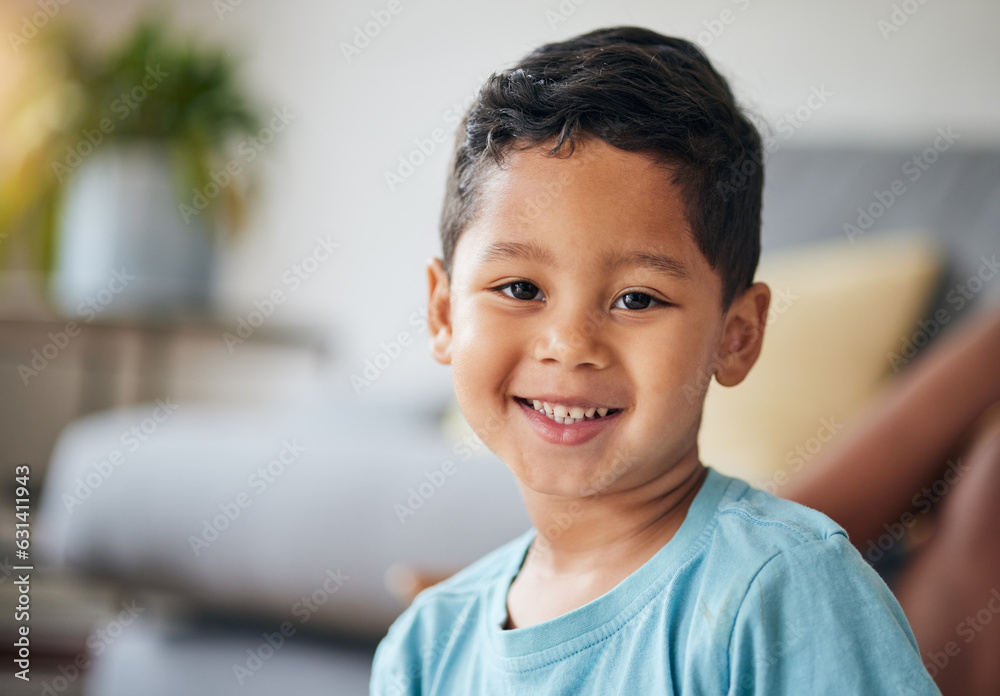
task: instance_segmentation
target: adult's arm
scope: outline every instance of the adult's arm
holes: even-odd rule
[[[785,497],[822,511],[843,526],[857,546],[883,532],[882,525],[911,510],[913,497],[938,476],[958,441],[990,406],[1000,401],[1000,302],[981,310],[943,336],[903,372],[866,411],[857,418],[782,492]]]

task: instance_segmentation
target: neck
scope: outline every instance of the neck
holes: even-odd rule
[[[536,531],[536,536],[525,563],[546,574],[559,575],[585,572],[597,568],[619,567],[629,575],[672,538],[681,525],[691,504],[707,473],[695,448],[672,468],[641,486],[622,491],[604,492],[580,498],[571,498],[542,494],[521,485],[521,491]]]

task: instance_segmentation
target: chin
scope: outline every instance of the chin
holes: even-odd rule
[[[607,489],[619,478],[619,474],[612,470],[600,471],[592,464],[588,465],[577,462],[564,462],[554,461],[550,458],[544,465],[536,466],[521,461],[509,467],[521,484],[535,493],[550,496],[569,498],[582,498]]]

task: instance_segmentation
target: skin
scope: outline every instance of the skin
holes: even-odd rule
[[[712,377],[727,387],[742,381],[759,355],[770,295],[767,285],[754,283],[722,311],[722,280],[696,246],[672,172],[647,154],[623,152],[593,137],[580,138],[571,157],[546,155],[549,144],[514,152],[485,182],[476,215],[457,243],[450,279],[437,258],[428,263],[430,350],[437,361],[451,365],[457,398],[468,423],[515,474],[538,535],[508,593],[509,628],[527,626],[559,616],[602,595],[642,565],[673,537],[705,475],[696,444],[704,393]],[[520,402],[520,398],[614,408],[588,441],[557,441],[574,426],[557,427]],[[650,265],[649,255],[659,256],[660,265]]]

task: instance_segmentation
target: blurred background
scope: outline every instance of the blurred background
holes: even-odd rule
[[[1000,6],[987,0],[811,3],[747,0],[684,2],[570,0],[461,3],[446,0],[264,3],[251,0],[6,0],[0,9],[0,464],[3,473],[3,644],[14,634],[15,466],[30,466],[33,579],[31,683],[4,674],[3,693],[189,693],[270,692],[294,683],[301,693],[364,693],[372,647],[402,606],[413,567],[450,572],[528,525],[509,476],[466,430],[452,408],[449,372],[432,361],[425,347],[425,259],[440,253],[436,229],[452,135],[482,79],[540,44],[609,25],[636,24],[701,44],[770,138],[761,276],[783,292],[772,311],[775,367],[760,366],[761,383],[798,361],[781,394],[747,390],[706,405],[706,459],[764,486],[798,447],[812,448],[830,415],[847,419],[917,352],[1000,292],[992,255],[1000,251],[1000,45]],[[771,410],[768,424],[735,417],[763,398]],[[827,399],[807,409],[793,407],[816,393]]]

